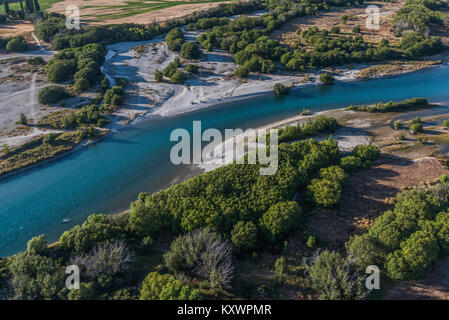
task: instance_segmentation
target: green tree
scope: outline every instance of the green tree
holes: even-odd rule
[[[280,83],[276,83],[274,86],[274,91],[275,95],[285,95],[289,94],[291,89],[288,87],[287,87]]]
[[[337,181],[331,181],[327,179],[313,179],[308,187],[308,191],[309,191],[314,202],[319,206],[327,208],[332,207],[336,205],[340,202],[342,188],[340,183]]]
[[[28,123],[28,121],[26,115],[23,113],[20,114],[19,123],[22,125],[27,125]]]
[[[159,82],[163,81],[163,73],[161,71],[157,70],[156,69],[154,77],[155,81]]]
[[[118,86],[114,86],[106,91],[104,97],[104,103],[108,105],[120,106],[123,104],[124,100],[123,95],[124,97],[124,91],[122,87]]]
[[[93,124],[90,124],[88,131],[89,136],[92,138],[94,138],[96,135],[96,130]]]
[[[394,252],[388,255],[386,263],[387,275],[394,280],[409,280],[421,278],[426,270],[437,258],[439,251],[438,241],[434,235],[424,230],[420,230],[410,236],[411,237],[401,244],[401,249]]]
[[[347,180],[347,176],[345,172],[341,167],[335,165],[325,168],[321,168],[319,174],[321,179],[326,179],[330,181],[335,181],[343,185],[346,181]]]
[[[243,222],[245,221],[238,221],[234,227],[231,233],[231,239],[234,249],[238,252],[244,251],[248,251],[254,249],[257,243],[257,228],[255,224],[251,221]]]
[[[26,11],[30,12],[34,12],[33,0],[25,0]]]
[[[197,43],[195,42],[187,42],[181,45],[181,56],[185,59],[196,59],[200,57],[201,53],[201,51]]]
[[[355,33],[360,33],[361,31],[361,30],[360,26],[355,26],[354,28],[353,26],[352,32]]]
[[[63,270],[53,259],[36,254],[30,254],[26,252],[15,255],[12,257],[9,269],[12,276],[11,279],[15,294],[15,298],[20,300],[49,299],[62,299],[67,289],[65,287],[65,275]]]
[[[443,126],[447,129],[449,129],[449,119],[445,119],[443,122]]]
[[[48,246],[47,241],[44,235],[39,235],[41,236],[34,237],[29,240],[27,244],[27,250],[26,252],[30,254],[37,254],[41,255],[45,254],[48,250]]]
[[[47,71],[48,78],[51,82],[60,83],[69,80],[74,74],[76,67],[75,62],[71,60],[56,60],[56,61],[49,63],[49,65]]]
[[[180,280],[176,280],[173,276],[168,274],[162,275],[156,272],[152,272],[147,275],[142,284],[140,291],[140,300],[196,300],[200,299],[200,294],[198,290],[194,289],[187,285],[183,284]]]
[[[38,0],[34,0],[33,2],[34,4],[34,8],[36,12],[39,12],[40,10],[40,6]]]
[[[380,151],[378,147],[372,144],[368,145],[359,145],[355,147],[352,151],[353,155],[354,154],[358,157],[363,161],[372,161],[378,159],[380,155]]]
[[[2,147],[2,152],[4,156],[8,155],[10,153],[10,149],[8,145],[5,142]]]
[[[364,167],[364,163],[363,162],[360,158],[353,156],[349,156],[341,158],[340,162],[340,166],[346,171],[348,172],[355,171],[359,169]]]
[[[335,78],[329,73],[325,72],[319,75],[319,79],[322,83],[326,85],[330,85],[334,83],[335,82]]]
[[[284,280],[284,274],[286,271],[286,262],[284,257],[281,257],[277,259],[275,263],[275,280],[278,284],[282,284]]]
[[[94,214],[89,216],[85,222],[80,226],[76,226],[62,234],[59,240],[61,248],[70,252],[76,253],[89,251],[94,246],[100,243],[109,242],[115,239],[120,238],[121,230],[119,226],[112,225],[109,221],[107,216],[103,214]]]
[[[93,281],[88,283],[82,282],[81,281],[80,286],[79,290],[70,290],[68,294],[68,300],[94,300],[98,298],[95,288],[95,284]]]
[[[22,37],[24,36],[17,36],[12,38],[7,42],[6,47],[7,51],[14,52],[23,52],[27,50],[28,50],[28,44],[24,38]]]
[[[172,75],[170,78],[172,83],[178,84],[182,84],[186,81],[186,77],[187,78],[185,73],[179,70],[176,70]]]
[[[259,224],[265,234],[267,239],[271,242],[274,243],[284,238],[287,234],[289,232],[298,226],[301,222],[301,216],[302,210],[300,206],[295,202],[289,201],[286,201],[277,203],[271,207],[268,211],[263,214],[259,221]]]
[[[42,88],[39,92],[38,95],[38,102],[41,104],[52,104],[57,103],[61,101],[65,98],[69,96],[69,95],[63,86],[53,85]]]
[[[9,14],[10,10],[9,7],[8,0],[4,0],[4,9],[6,14]]]
[[[55,140],[57,136],[58,135],[54,133],[50,133],[50,134],[45,135],[42,140],[43,144],[49,145],[53,145],[55,142]]]

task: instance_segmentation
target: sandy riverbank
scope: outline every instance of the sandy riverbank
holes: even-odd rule
[[[139,43],[122,43],[108,46],[108,59],[104,66],[104,72],[111,78],[124,78],[132,82],[124,106],[114,113],[117,119],[117,123],[126,124],[135,119],[150,115],[167,116],[173,116],[219,104],[271,93],[275,83],[280,83],[297,88],[319,84],[318,78],[319,72],[315,71],[301,74],[283,71],[275,74],[254,74],[245,79],[233,76],[234,71],[239,67],[233,62],[233,55],[219,49],[208,52],[203,51],[201,59],[197,62],[184,61],[183,64],[194,63],[198,65],[200,69],[199,73],[191,75],[184,85],[173,84],[168,82],[155,82],[154,77],[156,70],[162,70],[172,62],[179,54],[168,50],[163,38]],[[353,81],[357,72],[363,66],[351,66],[351,69],[347,67],[339,68],[335,76],[338,81]],[[186,39],[195,39],[199,32],[185,32]],[[112,124],[112,129],[116,128],[118,124]]]

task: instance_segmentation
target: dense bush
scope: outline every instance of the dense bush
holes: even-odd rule
[[[354,106],[352,105],[346,109],[354,111],[377,112],[396,112],[407,111],[411,109],[421,107],[425,107],[429,106],[427,99],[423,98],[414,98],[396,102],[391,101],[386,103],[380,102],[372,105]]]
[[[188,64],[186,67],[187,72],[192,73],[197,73],[199,70],[199,66],[194,64]]]
[[[182,31],[178,28],[173,28],[175,29],[170,30],[166,37],[166,43],[169,50],[174,51],[180,51],[181,47],[184,42],[184,36]]]
[[[421,278],[426,270],[437,258],[439,251],[438,242],[436,238],[432,233],[422,230],[420,230],[413,234],[405,241],[401,245],[401,249],[394,251],[388,255],[385,266],[389,277],[394,280],[413,279],[417,279]]]
[[[340,202],[342,188],[341,184],[336,181],[325,179],[313,179],[308,187],[308,190],[314,203],[322,207],[332,207],[336,205]]]
[[[440,39],[435,37],[429,37],[420,35],[416,33],[409,33],[402,38],[400,45],[401,48],[409,58],[419,58],[419,57],[431,55],[439,53],[444,49],[444,47]]]
[[[140,291],[140,300],[196,300],[201,298],[200,293],[196,289],[192,289],[190,286],[183,284],[180,280],[176,280],[173,276],[168,274],[162,275],[156,272],[150,272],[144,280],[142,284]]]
[[[335,118],[328,117],[320,115],[313,121],[309,121],[305,123],[294,126],[287,126],[284,128],[278,128],[278,138],[279,142],[289,142],[297,140],[302,139],[316,135],[320,133],[333,133],[340,127],[338,123]]]
[[[299,187],[303,187],[308,183],[308,175],[321,168],[337,163],[339,156],[338,146],[336,140],[325,140],[320,142],[311,139],[288,144],[279,144],[278,169],[274,175],[260,175],[260,164],[247,164],[243,166],[238,164],[231,164],[196,177],[152,195],[142,194],[131,206],[129,222],[131,230],[141,237],[149,236],[156,237],[164,230],[176,233],[180,230],[186,232],[198,229],[209,228],[229,236],[235,225],[239,221],[251,221],[260,227],[259,218],[266,216],[260,221],[271,238],[282,238],[276,231],[285,232],[296,222],[295,216],[296,210],[287,210],[296,208],[293,204],[285,203],[293,198]],[[276,217],[276,203],[282,203],[278,209],[285,209],[280,216]]]
[[[30,239],[27,244],[27,248],[26,252],[30,254],[37,254],[41,255],[45,254],[48,250],[48,246],[47,241],[44,235],[39,235],[41,236],[37,236]]]
[[[69,252],[76,252],[74,253],[86,252],[98,244],[111,241],[123,236],[120,232],[120,228],[111,224],[107,217],[103,214],[94,214],[89,216],[85,222],[80,226],[76,226],[62,234],[59,240],[61,247]]]
[[[35,25],[35,33],[37,37],[47,42],[51,41],[55,35],[65,30],[66,28],[66,19],[62,15],[55,17],[51,17],[36,24]],[[61,49],[63,48],[58,48]]]
[[[427,34],[430,32],[430,28],[432,24],[444,26],[446,20],[443,13],[435,10],[446,7],[447,3],[441,1],[425,0],[408,0],[399,10],[395,16],[393,22],[393,29],[396,35],[400,35],[405,30],[410,30],[417,31],[422,34]]]
[[[340,166],[346,171],[348,172],[355,171],[361,168],[365,167],[365,163],[359,158],[354,156],[347,156],[340,159]]]
[[[187,42],[181,45],[181,56],[185,59],[195,59],[199,58],[201,54],[201,50],[199,48],[197,43],[193,42]]]
[[[35,56],[37,57],[34,57],[27,59],[27,64],[34,65],[44,65],[46,64],[45,60],[41,57],[39,56]]]
[[[257,226],[251,221],[246,222],[242,221],[238,221],[231,232],[231,239],[233,247],[236,252],[242,252],[251,250],[255,248],[257,243],[258,233]]]
[[[73,49],[65,49],[56,54],[49,62],[47,73],[50,81],[61,83],[74,77],[75,83],[75,88],[78,90],[83,91],[93,86],[101,77],[101,73],[100,68],[103,63],[106,52],[105,47],[100,44],[88,44],[82,47]]]
[[[63,86],[51,85],[53,86],[48,86],[41,89],[38,94],[38,102],[41,104],[52,104],[57,103],[64,99],[68,97],[69,95]]]
[[[28,50],[28,44],[23,37],[24,36],[17,36],[12,38],[7,42],[6,47],[6,49],[11,52],[23,52],[27,50]]]
[[[447,206],[446,196],[441,201],[435,196],[434,189],[426,190],[415,189],[398,194],[394,209],[387,211],[375,220],[373,225],[366,234],[353,237],[347,244],[347,248],[356,258],[357,264],[363,267],[370,264],[385,265],[388,277],[395,280],[416,279],[421,278],[426,270],[437,258],[441,254],[447,253],[449,222],[449,212],[438,212]]]
[[[284,85],[280,83],[276,83],[274,86],[274,91],[275,95],[286,95],[290,93],[291,88]]]
[[[302,210],[300,206],[295,202],[289,201],[285,201],[274,204],[276,205],[270,207],[268,211],[264,213],[260,219],[260,226],[266,237],[270,242],[274,243],[278,241],[283,239],[289,232],[300,226],[301,222],[301,216]]]
[[[117,106],[121,106],[123,104],[124,100],[124,91],[122,87],[118,86],[114,86],[113,88],[107,89],[104,95],[104,104],[109,105]]]
[[[328,85],[333,84],[335,80],[335,78],[329,73],[324,72],[326,73],[322,73],[319,75],[319,79],[323,84]]]
[[[59,299],[63,298],[66,291],[65,284],[65,275],[62,268],[58,265],[57,261],[48,257],[37,254],[32,254],[25,252],[13,256],[9,265],[9,270],[11,274],[11,280],[14,291],[15,298],[21,300],[52,299]]]
[[[178,84],[182,84],[186,81],[187,77],[185,73],[179,70],[177,70],[171,75],[170,79],[172,83]]]
[[[47,72],[48,78],[51,82],[60,83],[68,80],[73,77],[76,69],[76,65],[75,61],[71,60],[51,60],[48,66]]]
[[[372,144],[368,145],[359,145],[355,147],[352,151],[352,153],[363,161],[371,161],[376,160],[378,159],[380,155],[380,151],[378,147]]]

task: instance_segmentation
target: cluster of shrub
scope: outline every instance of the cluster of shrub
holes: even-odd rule
[[[93,104],[88,106],[82,107],[81,109],[76,111],[72,111],[69,115],[64,117],[61,124],[61,128],[68,129],[74,129],[74,128],[87,125],[90,126],[104,127],[108,121],[103,115],[102,117],[100,109],[97,105]]]
[[[59,134],[49,134],[35,138],[17,147],[11,149],[7,148],[7,152],[2,159],[0,167],[0,175],[28,166],[35,164],[43,160],[51,158],[71,150],[82,140],[87,131],[85,132],[81,130],[77,132],[66,132]]]
[[[414,58],[437,53],[444,49],[440,39],[418,34],[407,34],[401,42],[400,51],[390,47],[388,40],[383,39],[378,45],[365,43],[361,35],[351,36],[339,36],[339,28],[335,27],[330,30],[320,30],[316,27],[301,31],[299,40],[294,51],[278,42],[267,37],[276,28],[293,17],[306,14],[307,6],[296,7],[293,9],[287,6],[282,10],[282,6],[269,14],[258,17],[243,17],[230,21],[226,24],[221,19],[215,23],[211,23],[212,27],[197,38],[198,43],[207,50],[217,47],[235,54],[234,61],[241,66],[235,74],[240,77],[246,77],[251,72],[271,73],[276,69],[274,61],[279,61],[290,70],[303,70],[310,67],[323,67],[339,65],[349,62],[359,62],[378,61],[388,59],[405,58]],[[203,29],[210,24],[203,23]],[[308,49],[312,44],[312,51]],[[361,30],[355,30],[356,34]]]
[[[10,52],[23,52],[28,50],[29,46],[23,36],[14,36],[12,37],[0,38],[0,49],[3,48]]]
[[[287,126],[283,128],[278,128],[278,142],[291,142],[297,140],[302,139],[316,135],[320,133],[333,133],[340,127],[336,119],[328,117],[322,115],[317,117],[314,121],[309,120],[308,122],[303,123],[299,123],[295,126]]]
[[[419,188],[405,191],[397,195],[394,208],[387,211],[375,220],[373,225],[366,234],[354,236],[347,244],[347,248],[357,259],[357,264],[362,268],[371,265],[384,266],[387,276],[394,280],[417,279],[422,277],[427,269],[436,259],[449,253],[449,224],[448,197],[449,193],[448,176],[444,175],[440,178],[441,183],[428,189]]]
[[[436,37],[431,37],[417,33],[409,33],[402,37],[400,44],[400,47],[403,51],[406,58],[416,58],[424,56],[436,54],[441,52],[445,48],[440,38]]]
[[[437,10],[443,10],[447,8],[447,2],[436,0],[407,0],[405,4],[399,9],[394,18],[393,23],[393,30],[397,36],[401,36],[402,32],[406,30],[411,30],[419,32],[421,34],[429,34],[431,25],[447,26],[448,23],[446,15],[442,12]]]
[[[155,80],[159,82],[163,81],[164,76],[165,77],[169,78],[171,82],[177,84],[181,84],[185,82],[187,78],[187,76],[185,72],[184,72],[180,69],[181,65],[181,62],[178,56],[162,71],[156,70],[155,75]],[[193,67],[189,67],[187,68],[191,71],[188,72],[195,72],[199,71],[197,66]]]
[[[335,165],[327,168],[322,168],[319,173],[319,177],[312,180],[308,188],[307,198],[316,205],[325,208],[334,207],[340,203],[342,190],[347,180],[347,173],[354,171],[371,166],[371,161],[378,159],[380,155],[380,150],[374,145],[360,145],[354,148],[351,155],[341,158],[339,165]]]
[[[174,51],[181,51],[181,56],[185,59],[195,59],[199,58],[201,54],[201,50],[196,42],[185,42],[183,33],[180,28],[174,28],[167,34],[166,39],[166,43],[169,50]]]
[[[49,80],[56,83],[60,83],[68,80],[74,77],[74,86],[78,91],[83,91],[93,86],[101,78],[101,72],[100,68],[105,58],[106,51],[105,47],[100,44],[88,44],[84,46],[76,48],[65,49],[56,54],[49,62],[48,65],[47,72]]]
[[[425,107],[429,106],[427,99],[421,98],[415,97],[417,98],[407,99],[399,102],[395,102],[391,101],[386,103],[379,102],[372,105],[368,105],[356,106],[352,105],[347,108],[347,110],[369,112],[398,112],[407,111],[414,108]]]
[[[200,19],[206,17],[222,17],[262,9],[264,8],[263,1],[259,0],[252,0],[243,2],[220,4],[216,8],[197,12],[185,18],[167,21],[162,24],[158,23],[154,23],[146,25],[130,24],[125,24],[101,26],[90,26],[84,27],[78,30],[74,29],[70,30],[66,28],[65,24],[66,16],[55,13],[41,13],[39,17],[34,20],[35,26],[35,34],[41,39],[47,42],[51,42],[53,49],[59,50],[71,47],[80,47],[90,43],[102,43],[104,44],[125,41],[139,41],[148,40],[168,32],[174,28],[183,26],[191,23],[195,23]]]

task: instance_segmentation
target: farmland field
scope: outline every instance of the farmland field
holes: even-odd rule
[[[128,23],[147,23],[172,19],[188,15],[198,11],[208,9],[217,6],[219,3],[230,2],[221,0],[193,0],[189,1],[163,0],[140,1],[110,0],[66,0],[53,3],[48,11],[53,12],[64,13],[68,5],[75,5],[80,8],[81,20],[85,23],[93,24]]]
[[[52,5],[53,4],[57,2],[59,2],[62,0],[40,0],[39,3],[42,10],[46,10],[50,8]],[[9,2],[9,6],[11,10],[19,10],[20,8],[20,3],[19,1],[12,3],[11,2],[13,1],[10,0]],[[2,4],[0,7],[0,13],[4,13],[4,7]]]

